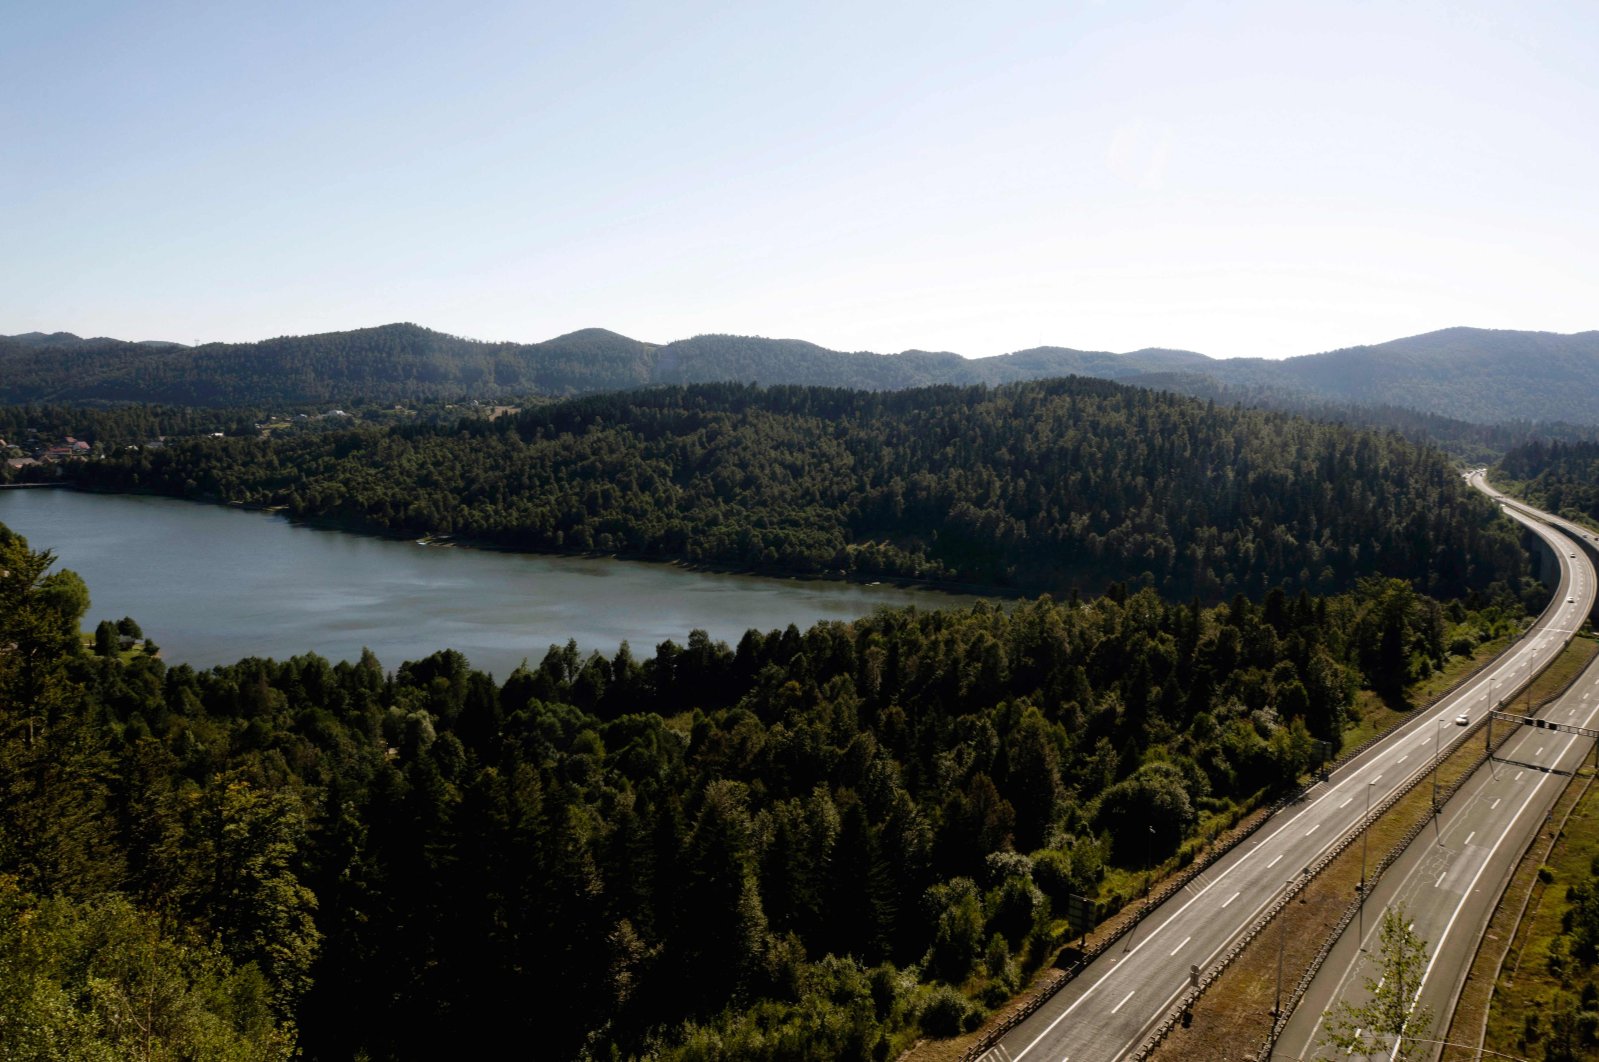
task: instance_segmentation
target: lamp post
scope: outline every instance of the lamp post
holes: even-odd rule
[[[1155,828],[1151,824],[1148,828],[1148,833],[1146,837],[1146,873],[1145,892],[1146,900],[1150,893],[1152,869],[1152,850]]]
[[[1282,981],[1287,924],[1286,907],[1286,901],[1279,910],[1276,917],[1280,920],[1279,945],[1277,960],[1275,1001],[1272,1014],[1274,1021],[1273,1028],[1275,1032],[1276,1024],[1281,1019],[1281,1007]],[[1285,880],[1284,891],[1285,901],[1289,890],[1295,879],[1289,878]]]
[[[1358,939],[1362,942],[1360,950],[1364,950],[1363,915],[1365,899],[1368,890],[1366,877],[1367,863],[1367,851],[1370,823],[1369,819],[1371,794],[1372,788],[1377,782],[1373,780],[1367,782],[1366,793],[1366,803],[1365,824],[1362,834],[1362,869],[1360,885],[1361,896],[1358,911],[1359,920]]]
[[[1441,731],[1448,723],[1448,719],[1439,719],[1435,728],[1435,754],[1433,767],[1432,790],[1431,802],[1434,816],[1438,814],[1438,802],[1437,798],[1438,786],[1437,778],[1441,747]]]

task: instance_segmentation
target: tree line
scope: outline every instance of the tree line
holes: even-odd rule
[[[1398,437],[1080,378],[1011,385],[876,393],[821,388],[703,385],[570,400],[499,418],[351,429],[285,439],[191,439],[74,468],[84,485],[284,507],[291,515],[410,535],[441,534],[522,550],[601,552],[770,571],[947,580],[1026,590],[1097,591],[1114,582],[1213,601],[1280,586],[1324,593],[1351,589],[1362,576],[1400,577],[1437,596],[1512,585],[1525,563],[1513,529],[1459,479],[1441,453]]]
[[[1152,860],[1186,859],[1197,842],[1296,781],[1340,742],[1358,686],[1392,691],[1521,622],[1513,600],[1436,602],[1402,581],[1368,577],[1344,595],[1281,592],[1205,608],[1117,585],[1097,599],[881,612],[857,621],[748,633],[733,647],[696,632],[648,652],[582,653],[570,642],[497,682],[449,649],[388,671],[368,652],[358,661],[248,659],[201,672],[80,635],[88,589],[18,537],[0,529],[0,864],[1,1055],[10,1058],[100,1057],[137,1043],[183,1058],[427,1058],[523,1040],[555,1058],[891,1058],[916,1037],[967,1029],[1058,950],[1073,894],[1115,910]]]
[[[1599,518],[1599,440],[1549,441],[1536,440],[1507,452],[1494,469],[1495,481],[1514,489],[1515,493],[1547,511],[1591,522]]]

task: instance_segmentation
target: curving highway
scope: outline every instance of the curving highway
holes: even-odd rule
[[[1361,824],[1368,810],[1410,779],[1430,769],[1436,751],[1451,747],[1465,732],[1454,723],[1463,712],[1473,719],[1514,691],[1567,643],[1592,608],[1596,575],[1584,552],[1561,533],[1513,510],[1510,514],[1547,542],[1561,565],[1559,583],[1551,604],[1510,651],[1452,693],[1340,767],[1297,804],[1287,808],[1153,912],[1132,933],[1092,963],[1036,1013],[1005,1035],[982,1062],[1110,1062],[1133,1052],[1189,986],[1191,964],[1206,970],[1266,909],[1288,882]]]
[[[1428,964],[1415,994],[1418,1006],[1433,1016],[1431,1039],[1437,1039],[1448,1023],[1481,936],[1522,854],[1549,815],[1569,775],[1594,746],[1591,736],[1520,726],[1490,766],[1477,772],[1443,808],[1435,828],[1418,837],[1371,892],[1363,933],[1354,926],[1339,940],[1275,1045],[1274,1059],[1350,1058],[1318,1044],[1323,1032],[1323,1014],[1337,1001],[1363,1003],[1377,940],[1377,913],[1390,904],[1404,904],[1417,935],[1428,943]],[[1589,729],[1599,727],[1599,664],[1596,660],[1558,701],[1544,708],[1538,716],[1552,723]],[[1595,541],[1588,531],[1506,499],[1487,487],[1480,471],[1467,478],[1504,503],[1512,516],[1527,523],[1533,516],[1562,525],[1560,539],[1568,561],[1580,569],[1587,567],[1587,554],[1571,538]],[[1588,615],[1595,597],[1592,569],[1575,574],[1570,588],[1555,601]]]

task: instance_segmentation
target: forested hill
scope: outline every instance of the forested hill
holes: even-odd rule
[[[946,579],[1035,590],[1096,589],[1116,580],[1213,600],[1280,586],[1332,592],[1373,574],[1401,578],[1432,594],[1454,595],[1515,579],[1524,564],[1511,528],[1433,452],[1402,439],[1106,382],[1076,378],[985,388],[942,387],[896,392],[719,384],[576,399],[489,421],[319,433],[283,439],[193,439],[71,467],[89,485],[285,507],[296,516],[323,517],[392,532],[450,534],[519,549],[597,551],[766,570]]]
[[[1045,346],[983,359],[916,350],[890,355],[836,351],[798,340],[708,334],[663,345],[638,341],[601,329],[587,329],[536,344],[473,342],[404,323],[354,331],[195,347],[34,333],[0,338],[0,402],[130,401],[218,405],[362,404],[537,394],[560,396],[630,389],[644,385],[727,381],[895,389],[940,384],[996,384],[1076,374],[1189,391],[1213,387],[1274,404],[1389,405],[1484,424],[1510,421],[1599,423],[1599,414],[1586,397],[1599,391],[1599,331],[1571,335],[1455,328],[1380,344],[1281,360],[1212,358],[1188,351],[1148,349],[1121,354]]]
[[[1496,483],[1549,512],[1599,522],[1599,442],[1579,441],[1571,443],[1533,442],[1509,451],[1495,469],[1492,477]]]
[[[1560,421],[1591,425],[1599,422],[1592,396],[1599,392],[1599,330],[1567,335],[1541,332],[1452,328],[1380,344],[1270,362],[1243,360],[1224,362],[1218,375],[1229,380],[1266,382],[1332,401],[1397,404],[1432,413],[1482,423],[1517,420]]]
[[[91,656],[79,634],[90,597],[81,580],[0,527],[0,1054],[0,1059],[200,1059],[228,1062],[499,1057],[507,1044],[536,1044],[538,1058],[680,1062],[880,1062],[924,1036],[952,1036],[1010,997],[1059,952],[1071,895],[1091,897],[1109,915],[1138,893],[1146,870],[1184,866],[1207,839],[1299,782],[1323,741],[1338,749],[1360,684],[1397,694],[1408,681],[1519,627],[1520,610],[1440,605],[1396,581],[1366,580],[1354,595],[1272,595],[1209,609],[1163,602],[1150,590],[1083,602],[880,613],[859,621],[745,634],[735,649],[695,633],[635,658],[627,646],[583,659],[570,644],[496,682],[447,650],[387,671],[373,655],[335,664],[313,655],[194,671],[120,646],[110,623]]]
[[[595,328],[537,344],[485,343],[461,339],[405,323],[347,332],[273,339],[251,344],[213,344],[191,347],[38,336],[0,338],[0,400],[11,402],[139,401],[186,405],[294,405],[376,403],[535,393],[556,394],[630,389],[651,381],[655,347]]]

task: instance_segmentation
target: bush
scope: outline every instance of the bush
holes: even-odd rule
[[[980,1012],[957,990],[948,986],[939,986],[930,991],[921,1011],[920,1022],[922,1030],[930,1036],[948,1038],[976,1027],[981,1018]]]

